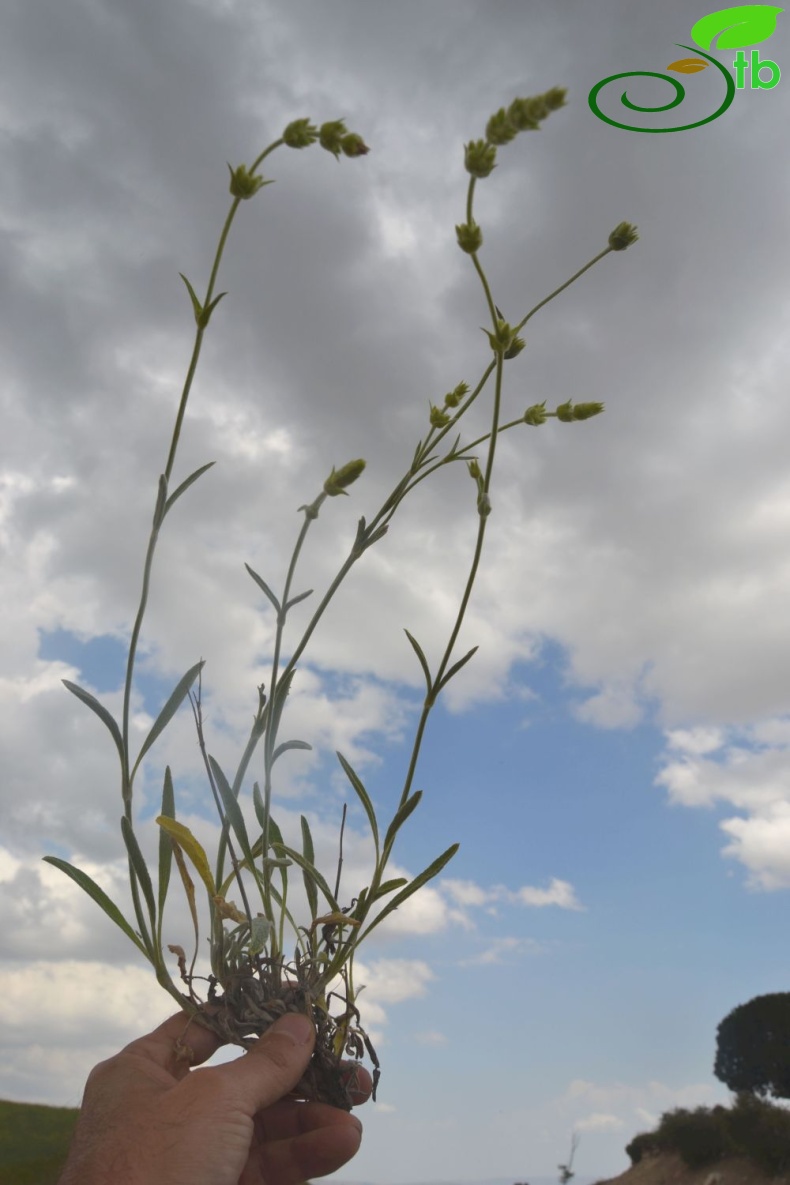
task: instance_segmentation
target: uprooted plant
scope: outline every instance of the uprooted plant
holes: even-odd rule
[[[361,516],[350,552],[326,590],[290,660],[279,668],[288,612],[313,591],[294,593],[295,570],[307,535],[326,499],[344,495],[366,466],[356,459],[331,472],[315,499],[298,508],[304,515],[280,597],[247,564],[247,570],[277,614],[269,688],[261,684],[251,732],[232,780],[206,748],[201,707],[201,660],[186,673],[165,702],[135,758],[130,750],[130,709],[135,663],[160,531],[175,503],[214,463],[204,464],[171,490],[171,479],[188,400],[206,330],[224,293],[213,295],[224,247],[239,205],[269,183],[258,171],[265,158],[282,145],[301,150],[317,142],[336,157],[364,157],[368,146],[339,119],[315,128],[307,118],[297,120],[249,166],[230,167],[231,205],[220,236],[204,300],[183,275],[197,324],[194,345],[178,409],[165,470],[160,476],[138,607],[128,650],[121,723],[89,692],[64,679],[65,686],[101,719],[112,736],[121,762],[122,826],[137,930],[89,876],[63,859],[44,857],[83,887],[153,965],[158,980],[190,1017],[228,1041],[248,1048],[283,1011],[302,1011],[316,1026],[315,1054],[299,1089],[305,1095],[348,1109],[353,1082],[340,1064],[344,1053],[357,1061],[367,1052],[373,1062],[374,1092],[379,1062],[361,1023],[352,966],[357,948],[384,919],[443,869],[459,847],[454,843],[414,879],[385,877],[398,832],[417,807],[422,793],[411,788],[429,713],[447,682],[472,658],[477,646],[454,662],[452,656],[478,571],[491,503],[490,494],[498,434],[521,424],[538,426],[552,416],[565,423],[584,420],[601,412],[604,404],[564,402],[549,412],[543,400],[509,423],[501,423],[504,366],[525,348],[520,332],[533,315],[610,251],[621,251],[638,238],[634,227],[624,221],[610,234],[607,247],[513,326],[499,312],[478,255],[484,238],[472,212],[477,182],[492,174],[498,150],[524,131],[533,130],[565,103],[565,90],[555,87],[544,94],[516,100],[489,119],[484,138],[465,145],[465,165],[469,178],[465,220],[455,228],[459,246],[470,258],[482,285],[491,325],[486,334],[492,357],[473,390],[463,381],[445,396],[443,406],[430,405],[429,428],[401,479],[370,523]],[[369,881],[343,906],[340,894],[344,809],[335,885],[316,867],[313,838],[307,818],[301,817],[301,851],[286,844],[272,814],[273,766],[287,750],[312,748],[305,740],[278,741],[281,720],[298,661],[328,604],[355,563],[386,534],[396,509],[414,488],[442,466],[463,460],[476,488],[477,533],[471,565],[452,632],[437,670],[433,674],[419,642],[405,630],[425,677],[426,693],[400,800],[383,834],[364,784],[341,753],[336,755],[368,819],[375,857]],[[132,789],[143,760],[187,696],[192,706],[205,770],[221,826],[214,868],[192,832],[177,820],[173,777],[166,767],[161,805],[157,891],[135,834]],[[163,913],[174,859],[185,891],[194,928],[195,950],[189,965],[182,945],[168,942],[186,992],[171,977],[163,947]],[[460,434],[441,458],[436,451],[494,376],[489,433],[462,446]],[[210,975],[195,974],[200,931],[196,891],[187,860],[207,890]],[[259,834],[253,839],[241,792],[259,742],[263,741],[262,782],[254,781],[250,798]],[[310,916],[303,925],[287,905],[289,868],[300,871]],[[209,984],[204,999],[196,989],[199,979]],[[486,448],[482,463],[475,450]]]

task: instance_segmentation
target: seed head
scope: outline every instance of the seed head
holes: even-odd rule
[[[468,392],[469,388],[466,383],[460,383],[453,391],[446,394],[444,403],[445,407],[450,407],[454,408],[458,406],[464,395]]]
[[[519,336],[516,336],[512,339],[511,344],[504,354],[504,358],[507,360],[514,358],[525,348],[525,340]]]
[[[625,249],[639,238],[636,226],[626,222],[621,222],[610,235],[608,241],[611,248],[616,251],[620,251]]]
[[[331,474],[324,484],[324,492],[329,496],[345,495],[345,488],[356,481],[366,467],[366,462],[360,458],[345,464],[338,472],[333,468]]]
[[[228,164],[231,177],[229,188],[232,196],[246,200],[254,196],[264,184],[271,184],[258,175],[249,172],[246,165],[239,165],[235,170]]]
[[[458,243],[462,250],[468,254],[475,254],[481,247],[483,240],[482,232],[479,226],[473,221],[455,226]]]
[[[322,147],[333,154],[337,160],[342,149],[342,139],[349,134],[343,120],[328,121],[321,125],[319,133],[319,139]]]
[[[489,143],[496,145],[503,145],[511,141],[518,133],[518,128],[513,126],[508,117],[508,113],[504,108],[500,108],[489,120],[486,127],[486,137]]]
[[[545,411],[545,399],[541,404],[537,404],[532,406],[527,409],[523,417],[525,424],[536,426],[546,423],[547,415]]]
[[[573,418],[578,421],[585,420],[603,412],[604,410],[604,403],[595,402],[577,404],[573,409]]]
[[[355,133],[349,133],[343,137],[340,142],[340,146],[343,154],[350,158],[353,158],[365,155],[370,151],[369,147],[365,144],[361,136]]]
[[[492,333],[487,330],[482,330],[487,334],[492,349],[496,353],[500,353],[504,354],[512,347],[514,335],[512,328],[505,320],[498,320],[495,333]]]
[[[495,144],[488,144],[485,140],[469,141],[465,148],[465,168],[473,176],[479,179],[489,176],[495,167],[496,149]]]
[[[540,95],[524,98],[517,98],[509,107],[507,113],[508,122],[519,131],[532,130],[538,130],[541,121],[547,118],[550,113],[565,105],[566,88],[555,87]]]
[[[285,144],[291,148],[300,149],[312,145],[318,137],[319,133],[317,128],[311,124],[309,118],[302,118],[294,121],[287,126],[282,137]]]

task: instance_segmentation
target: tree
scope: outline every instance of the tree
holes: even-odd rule
[[[790,992],[768,994],[754,998],[732,1010],[717,1027],[717,1052],[713,1074],[733,1092],[746,1091],[761,1097],[769,1093],[778,1098],[790,1098]]]

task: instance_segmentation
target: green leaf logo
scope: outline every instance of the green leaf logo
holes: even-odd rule
[[[780,7],[765,5],[743,5],[717,11],[697,21],[691,29],[691,38],[703,49],[711,49],[714,39],[719,37],[715,49],[735,49],[753,45],[768,39],[775,32],[777,15],[785,10]]]
[[[684,73],[691,73],[698,72],[706,68],[708,64],[700,58],[686,58],[677,60],[666,67],[669,70]]]

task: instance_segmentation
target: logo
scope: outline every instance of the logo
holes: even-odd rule
[[[710,116],[682,126],[665,128],[639,127],[617,121],[604,114],[598,106],[599,92],[608,84],[625,78],[646,77],[660,79],[670,84],[675,92],[675,97],[667,103],[656,107],[641,106],[631,101],[626,90],[620,97],[621,104],[632,111],[645,112],[665,112],[679,106],[686,94],[684,87],[676,78],[652,71],[631,71],[609,76],[595,85],[589,93],[588,104],[592,112],[600,119],[615,127],[637,132],[657,134],[683,131],[702,126],[721,116],[730,106],[737,90],[750,89],[772,90],[781,78],[780,68],[774,61],[760,58],[758,50],[752,48],[748,57],[743,50],[765,41],[775,32],[777,18],[784,8],[766,5],[744,5],[716,11],[693,24],[690,35],[696,45],[676,45],[693,53],[711,49],[716,39],[715,51],[738,49],[732,64],[732,72],[704,51],[701,56],[679,58],[665,68],[676,73],[693,74],[712,66],[722,75],[726,92],[720,107]]]

